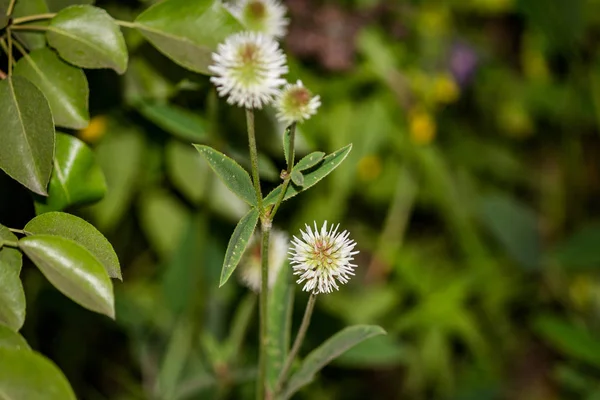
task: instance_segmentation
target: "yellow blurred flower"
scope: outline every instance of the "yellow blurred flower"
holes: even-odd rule
[[[460,94],[460,90],[458,86],[454,80],[450,75],[446,74],[441,74],[436,76],[434,80],[434,96],[436,101],[443,104],[447,104],[455,102],[459,98]]]
[[[437,128],[434,118],[427,111],[420,109],[414,109],[409,114],[409,127],[411,140],[416,144],[423,145],[429,144],[435,137]]]
[[[500,106],[498,115],[500,126],[509,136],[518,137],[525,137],[531,135],[534,130],[534,125],[529,115],[521,103],[517,101],[508,101],[501,105]]]
[[[577,275],[571,282],[568,288],[569,296],[574,306],[578,309],[585,309],[589,304],[591,299],[591,295],[593,290],[593,283],[588,275]]]
[[[108,124],[108,119],[105,115],[101,115],[92,118],[89,123],[87,127],[79,131],[77,136],[82,140],[88,143],[93,143],[98,141],[106,132]]]
[[[534,46],[533,39],[525,39],[525,45],[521,54],[521,60],[523,67],[524,74],[530,79],[542,81],[548,81],[550,74],[548,66],[543,54],[538,48]]]
[[[358,174],[360,179],[364,181],[370,181],[374,180],[381,174],[382,170],[382,165],[381,161],[379,157],[375,155],[369,155],[362,158],[361,159],[358,164]]]
[[[435,5],[437,6],[424,7],[419,14],[418,27],[422,34],[429,36],[443,36],[449,31],[450,21],[448,10],[440,5]]]

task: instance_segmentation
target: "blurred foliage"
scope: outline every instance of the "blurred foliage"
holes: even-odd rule
[[[305,348],[314,348],[346,324],[380,324],[389,335],[373,338],[346,353],[322,373],[318,381],[296,397],[307,399],[498,399],[600,399],[600,233],[598,201],[600,194],[600,1],[486,0],[419,1],[367,0],[287,0],[292,25],[284,44],[290,55],[291,82],[300,77],[324,102],[317,115],[299,128],[299,156],[320,149],[329,153],[353,142],[348,160],[314,189],[283,204],[278,225],[294,235],[303,224],[326,219],[348,226],[360,247],[358,275],[343,291],[320,297]],[[243,113],[219,100],[207,77],[184,70],[153,49],[136,31],[124,32],[130,53],[129,68],[122,77],[111,71],[88,70],[91,122],[76,135],[91,146],[106,178],[106,196],[96,204],[68,209],[92,222],[111,240],[120,258],[124,283],[115,282],[117,327],[63,299],[29,266],[23,269],[28,315],[22,333],[30,345],[57,362],[81,399],[157,399],[252,398],[255,373],[257,317],[252,294],[233,282],[218,289],[220,270],[230,232],[249,207],[231,195],[189,143],[210,144],[247,167]],[[269,108],[257,116],[262,178],[276,185],[283,162],[280,149],[283,130]],[[20,227],[34,215],[33,198],[3,174],[0,179],[0,211],[0,223]],[[97,1],[114,17],[130,21],[155,1]],[[306,297],[297,290],[294,320],[297,326]],[[77,171],[66,179],[92,179],[93,171]],[[36,208],[59,209],[63,204],[37,204]],[[60,8],[63,1],[47,1],[50,9]]]

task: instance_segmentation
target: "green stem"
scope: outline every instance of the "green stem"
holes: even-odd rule
[[[302,321],[293,345],[280,374],[276,386],[276,393],[280,392],[286,379],[290,369],[300,349],[309,326],[316,299],[316,294],[311,293],[305,311]]]
[[[18,40],[15,40],[14,40],[13,44],[16,49],[25,57],[29,57],[29,55],[23,46],[22,47]],[[16,39],[16,37],[14,38]]]
[[[43,31],[47,31],[49,28],[47,26],[37,25],[14,25],[10,27],[13,30],[24,30]]]
[[[12,13],[16,2],[16,0],[11,0],[7,9],[6,15],[9,16],[11,16]]]
[[[19,242],[7,240],[0,240],[0,249],[3,247],[19,248],[18,243]]]
[[[267,345],[269,340],[268,333],[268,319],[269,267],[268,263],[269,259],[269,242],[271,226],[270,222],[262,225],[261,230],[262,234],[261,247],[261,280],[260,303],[260,347],[259,370],[259,385],[257,398],[260,400],[271,397],[266,386],[267,352]]]
[[[260,181],[258,165],[258,157],[255,134],[254,118],[254,114],[252,109],[246,109],[247,129],[248,133],[249,147],[250,156],[251,160],[252,178],[257,198],[258,208],[261,217],[264,213],[262,201],[262,194],[260,186]]]
[[[21,17],[13,19],[13,25],[21,24],[24,23],[32,21],[42,20],[49,19],[53,18],[56,14],[57,13],[43,13],[45,14],[28,15],[30,16]]]
[[[137,28],[137,24],[134,22],[125,21],[121,20],[115,20],[116,23],[121,26],[129,28]]]
[[[16,233],[18,233],[24,235],[30,235],[31,233],[27,231],[21,229],[9,228],[8,228],[11,232]]]
[[[287,189],[290,183],[291,177],[291,173],[294,165],[295,159],[295,141],[296,123],[293,123],[290,127],[290,136],[288,152],[288,161],[286,173],[283,184],[282,189],[278,198],[270,213],[271,218],[275,218],[274,217],[284,199]]]
[[[12,46],[13,43],[12,38],[12,34],[10,29],[7,29],[7,39],[8,45],[6,51],[7,51],[8,63],[8,76],[12,76],[12,69],[14,61],[13,57]]]

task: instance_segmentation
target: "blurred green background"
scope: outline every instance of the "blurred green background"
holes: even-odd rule
[[[389,335],[371,339],[337,359],[297,399],[600,399],[600,45],[600,0],[465,0],[433,1],[368,0],[286,0],[292,25],[283,45],[289,57],[290,81],[300,80],[323,100],[318,114],[300,127],[299,154],[317,150],[331,152],[351,142],[354,149],[344,164],[314,188],[284,204],[275,225],[295,235],[304,223],[338,222],[351,232],[359,247],[357,276],[339,292],[320,297],[303,353],[352,322],[380,324]],[[22,273],[28,304],[23,334],[32,346],[52,359],[64,372],[81,399],[251,399],[254,392],[257,319],[253,294],[233,280],[219,290],[218,279],[227,241],[246,205],[228,192],[189,143],[208,143],[248,166],[243,112],[218,98],[207,77],[183,70],[156,51],[134,31],[126,30],[131,63],[124,77],[107,70],[89,70],[91,126],[74,134],[92,145],[106,176],[109,192],[100,203],[68,210],[91,221],[110,239],[120,257],[124,281],[115,283],[117,323],[83,309],[60,294],[29,264]],[[283,163],[280,126],[269,108],[256,116],[264,192],[277,184]],[[35,215],[29,191],[0,174],[0,223],[19,228]],[[131,20],[154,1],[97,1],[116,18]],[[307,296],[297,288],[294,320],[297,327]]]

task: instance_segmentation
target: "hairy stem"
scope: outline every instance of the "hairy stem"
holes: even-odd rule
[[[246,109],[247,129],[248,133],[249,147],[250,156],[251,160],[252,178],[257,198],[258,210],[262,217],[264,212],[262,202],[262,194],[260,186],[260,181],[258,165],[258,156],[256,142],[254,120],[254,114],[252,109]]]
[[[260,348],[259,371],[259,400],[272,397],[266,386],[267,352],[267,345],[269,340],[268,333],[268,297],[269,289],[268,285],[269,281],[269,240],[271,227],[270,222],[261,226],[262,237],[261,244],[261,280],[260,303]]]
[[[316,294],[311,293],[305,311],[303,318],[293,345],[283,367],[278,379],[276,387],[276,394],[281,390],[293,363],[300,349],[309,326],[316,299]]]
[[[288,152],[288,161],[286,173],[283,184],[281,192],[277,200],[270,213],[271,218],[275,218],[274,217],[284,199],[287,189],[290,183],[291,175],[295,160],[295,141],[296,123],[293,123],[290,127],[290,136]]]
[[[43,13],[45,14],[28,15],[30,16],[21,17],[13,19],[13,25],[21,24],[24,23],[32,21],[42,20],[49,19],[53,18],[56,14],[57,13]]]

